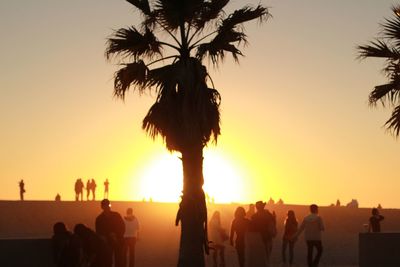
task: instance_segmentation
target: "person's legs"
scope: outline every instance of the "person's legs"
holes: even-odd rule
[[[128,238],[130,239],[128,251],[129,251],[129,265],[127,266],[131,267],[134,267],[135,263],[135,252],[136,238]]]
[[[225,254],[224,252],[225,248],[222,244],[219,249],[220,253],[220,267],[225,267]]]
[[[294,252],[294,246],[295,242],[293,241],[289,241],[289,263],[290,265],[293,264]]]
[[[282,241],[282,259],[283,263],[286,263],[286,250],[288,242],[288,240],[284,239]]]
[[[306,241],[307,243],[307,259],[308,267],[313,267],[313,247],[314,245],[312,241]]]
[[[317,254],[314,260],[313,261],[313,267],[318,267],[320,259],[322,255],[323,250],[322,243],[321,241],[314,241],[314,244],[317,250]]]
[[[236,250],[238,255],[239,265],[240,267],[244,267],[245,261],[245,250],[244,243],[242,244],[236,244]]]

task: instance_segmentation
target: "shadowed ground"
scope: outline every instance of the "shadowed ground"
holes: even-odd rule
[[[27,201],[23,202],[15,201],[0,201],[0,209],[2,213],[0,220],[0,239],[37,238],[50,238],[52,234],[52,225],[58,221],[64,221],[70,229],[77,223],[84,223],[93,229],[95,218],[100,211],[99,202],[71,202]],[[141,224],[141,230],[137,248],[137,267],[176,266],[180,229],[174,226],[175,215],[178,204],[138,202],[112,202],[112,209],[123,214],[128,207],[132,207]],[[324,252],[321,262],[321,266],[356,266],[358,262],[358,233],[364,231],[363,224],[367,222],[370,215],[370,209],[353,209],[342,207],[321,207],[320,214],[324,219],[326,230],[323,236]],[[286,205],[266,206],[270,210],[275,210],[277,215],[278,235],[274,243],[272,259],[273,266],[280,266],[280,248],[283,222],[288,209],[293,209],[300,221],[308,212],[308,206]],[[382,225],[383,231],[400,232],[400,210],[383,210],[382,213],[386,218]],[[228,231],[234,211],[237,206],[233,204],[227,205],[212,204],[208,206],[209,213],[220,209],[222,224]],[[305,247],[302,235],[295,247],[295,263],[305,263]],[[234,257],[234,251],[232,247],[227,247],[227,257]],[[44,246],[33,246],[33,248],[40,249]]]

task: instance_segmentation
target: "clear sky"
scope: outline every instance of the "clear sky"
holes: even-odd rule
[[[368,95],[373,86],[384,82],[385,78],[380,71],[383,62],[376,60],[356,61],[356,45],[365,43],[375,37],[384,18],[390,16],[390,8],[396,1],[378,0],[360,0],[346,1],[312,0],[299,1],[283,0],[265,1],[261,3],[270,7],[273,18],[263,25],[252,23],[246,25],[250,43],[243,51],[246,56],[238,66],[229,57],[219,69],[209,68],[216,87],[222,95],[222,133],[217,146],[211,145],[205,155],[205,190],[218,201],[250,202],[260,199],[281,198],[288,203],[308,204],[312,201],[326,206],[340,199],[343,204],[356,197],[362,206],[400,207],[399,142],[384,130],[383,125],[390,115],[390,109],[368,107]],[[22,177],[26,184],[26,199],[53,199],[58,192],[65,201],[73,199],[73,185],[76,178],[96,178],[100,197],[104,178],[110,179],[110,198],[122,200],[138,200],[151,197],[155,200],[170,200],[178,197],[181,167],[176,155],[168,154],[160,140],[151,141],[141,129],[141,121],[154,99],[154,95],[129,94],[125,102],[113,98],[113,73],[118,66],[105,60],[104,55],[106,38],[114,29],[137,24],[139,14],[124,0],[20,1],[6,0],[0,2],[0,149],[0,199],[18,199],[18,182]],[[233,9],[247,2],[236,0],[229,6]],[[260,1],[248,0],[255,5]]]

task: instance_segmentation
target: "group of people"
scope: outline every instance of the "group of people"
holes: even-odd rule
[[[74,186],[75,192],[75,200],[78,201],[80,200],[83,201],[83,190],[86,189],[86,200],[89,200],[90,196],[91,193],[92,195],[92,200],[96,200],[96,191],[97,185],[94,179],[88,179],[86,183],[86,188],[81,178],[78,178],[75,183],[75,188]],[[107,178],[104,183],[104,197],[105,199],[109,197],[109,182]]]
[[[265,209],[266,202],[258,201],[255,205],[255,212],[252,205],[247,213],[243,207],[238,207],[234,214],[234,219],[231,225],[230,235],[228,237],[221,225],[220,213],[217,210],[212,216],[209,223],[209,235],[213,252],[213,267],[225,267],[224,248],[225,250],[224,241],[229,238],[230,244],[234,246],[236,250],[240,267],[268,267],[273,245],[273,240],[277,235],[276,218],[276,214]],[[317,267],[322,254],[321,232],[325,230],[322,218],[318,214],[318,206],[314,204],[310,206],[310,214],[304,218],[301,224],[299,225],[293,210],[288,210],[284,225],[284,232],[282,236],[282,259],[283,263],[287,262],[292,266],[294,258],[294,246],[299,235],[304,231],[308,251],[307,255],[308,267]],[[286,255],[289,248],[289,257],[288,262]],[[316,248],[317,254],[313,255],[314,248]]]
[[[127,267],[125,266],[134,267],[135,261],[135,247],[139,231],[139,224],[138,220],[133,214],[133,210],[129,207],[124,218],[117,212],[111,210],[110,202],[107,198],[101,201],[102,214],[98,215],[95,221],[95,231],[83,224],[76,224],[72,232],[68,231],[64,223],[58,221],[53,227],[53,233],[52,241],[54,260],[57,267]]]

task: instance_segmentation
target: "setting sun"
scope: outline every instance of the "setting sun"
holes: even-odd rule
[[[139,173],[140,181],[140,194],[143,199],[164,202],[177,202],[180,198],[182,187],[182,165],[178,154],[172,154],[164,153],[156,158],[151,162]],[[219,153],[208,149],[204,154],[203,170],[205,182],[203,188],[209,199],[219,203],[237,202],[241,199],[242,177],[239,170],[225,157]]]

